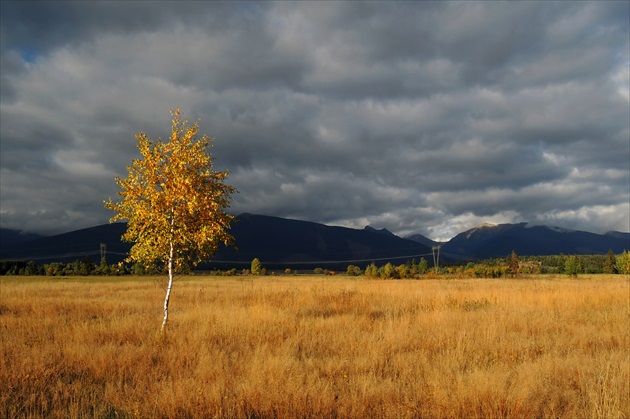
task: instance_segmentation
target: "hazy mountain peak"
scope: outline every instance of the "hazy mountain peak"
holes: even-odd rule
[[[414,241],[429,247],[432,247],[440,243],[428,238],[425,236],[421,234],[415,234],[404,237],[405,239]]]
[[[375,233],[388,235],[393,236],[395,236],[395,234],[385,228],[380,229],[376,229],[368,225],[364,227],[364,230],[367,231]]]

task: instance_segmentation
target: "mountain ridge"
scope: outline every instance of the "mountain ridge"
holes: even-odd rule
[[[630,249],[630,233],[611,231],[603,234],[525,223],[507,224],[481,224],[457,235],[447,242],[439,243],[419,234],[402,238],[385,229],[376,229],[369,226],[359,229],[327,225],[313,222],[246,213],[236,216],[237,221],[231,228],[239,251],[221,247],[210,263],[216,266],[226,267],[230,265],[247,266],[255,257],[267,264],[281,266],[314,266],[328,263],[330,268],[339,268],[347,264],[365,265],[372,261],[383,263],[403,263],[408,259],[424,257],[430,261],[431,248],[439,245],[445,261],[470,260],[503,257],[514,251],[523,256],[561,254],[603,254],[612,249],[616,254]],[[16,242],[9,242],[15,235],[13,230],[2,229],[2,245],[0,249],[0,259],[34,260],[44,264],[53,261],[71,261],[87,257],[96,262],[100,262],[102,243],[109,264],[122,261],[131,247],[131,243],[124,243],[119,239],[126,230],[125,222],[101,225],[47,237],[36,237],[31,240],[19,240],[29,236],[19,235]],[[12,231],[13,236],[7,235],[5,231]]]
[[[17,243],[25,242],[45,237],[45,236],[33,233],[24,232],[20,230],[3,228],[0,228],[0,247]]]
[[[611,250],[617,254],[630,249],[630,233],[621,233],[609,235],[576,230],[571,230],[545,225],[534,225],[524,222],[514,224],[480,225],[459,234],[442,246],[442,251],[456,259],[472,260],[507,256],[512,251],[523,256],[534,256],[563,254],[604,254]]]
[[[216,255],[206,266],[227,267],[241,266],[246,268],[255,257],[268,266],[288,267],[293,266],[305,267],[325,264],[330,268],[345,268],[348,264],[365,265],[373,261],[404,263],[406,259],[428,254],[431,250],[421,244],[379,231],[361,230],[327,225],[306,221],[243,213],[236,217],[237,222],[231,226],[230,231],[234,236],[238,250],[220,247]],[[124,243],[119,239],[126,230],[125,222],[97,226],[2,247],[0,251],[0,259],[35,260],[45,264],[54,261],[67,262],[87,257],[98,264],[100,260],[101,243],[105,245],[105,253],[109,264],[122,261],[131,247],[131,243]]]

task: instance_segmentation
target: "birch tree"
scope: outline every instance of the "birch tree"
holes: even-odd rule
[[[164,267],[168,274],[168,280],[163,308],[162,330],[167,325],[168,311],[174,275],[211,258],[221,244],[233,247],[234,239],[228,230],[234,217],[224,211],[231,203],[231,195],[237,191],[224,182],[230,172],[213,170],[213,157],[208,151],[214,139],[204,136],[198,137],[198,123],[188,124],[178,109],[171,110],[172,129],[169,141],[151,141],[145,133],[136,134],[137,146],[142,158],[133,159],[126,178],[116,177],[116,181],[120,189],[118,202],[110,199],[105,202],[105,207],[116,212],[109,222],[127,221],[127,229],[121,240],[133,243],[127,262],[138,262],[144,265]]]

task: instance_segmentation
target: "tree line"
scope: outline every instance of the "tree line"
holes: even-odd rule
[[[611,249],[607,254],[583,255],[567,255],[519,256],[514,252],[506,258],[493,258],[472,262],[465,262],[444,266],[441,271],[443,273],[454,274],[467,277],[493,277],[491,278],[526,276],[542,274],[565,274],[574,277],[581,274],[630,274],[630,253],[626,251],[616,255]]]
[[[368,278],[395,279],[419,279],[441,275],[476,278],[495,278],[529,276],[541,274],[565,274],[573,277],[583,274],[630,274],[630,254],[627,250],[618,255],[610,251],[604,255],[571,255],[519,256],[514,252],[504,258],[493,258],[469,262],[446,263],[437,268],[430,266],[428,261],[422,257],[418,263],[415,259],[399,265],[388,263],[380,266],[372,263],[363,268],[356,265],[348,265],[345,271],[335,271],[319,267],[312,270],[298,272],[326,275],[364,276]],[[164,267],[143,265],[139,263],[128,263],[108,264],[104,257],[99,265],[87,258],[67,263],[57,262],[38,264],[33,261],[0,261],[0,275],[84,276],[131,275],[157,275],[163,273]],[[250,269],[232,269],[210,271],[211,275],[231,276],[254,275],[265,276],[277,273],[265,268],[259,259],[255,258],[252,262]],[[286,268],[283,272],[287,274],[298,274],[297,270]]]
[[[115,264],[109,265],[104,257],[99,265],[87,257],[84,259],[66,263],[60,262],[54,262],[42,264],[38,264],[33,261],[23,261],[19,260],[15,261],[8,260],[0,261],[0,275],[22,275],[31,276],[35,275],[52,276],[69,276],[114,275],[126,274],[131,273],[127,266]]]

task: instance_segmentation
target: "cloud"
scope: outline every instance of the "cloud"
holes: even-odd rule
[[[212,150],[218,170],[231,170],[229,182],[238,188],[232,211],[260,213],[362,228],[366,223],[402,234],[420,233],[444,240],[480,222],[537,222],[592,231],[630,230],[630,186],[629,69],[627,3],[535,2],[500,3],[474,2],[402,2],[398,3],[320,2],[244,2],[222,3],[184,2],[43,2],[2,2],[0,45],[2,72],[0,143],[1,226],[45,233],[56,233],[106,222],[111,215],[102,208],[102,201],[116,194],[115,175],[126,175],[125,166],[137,155],[135,134],[142,131],[154,139],[169,136],[170,108],[180,105],[187,119],[199,122],[201,131],[216,139]]]

